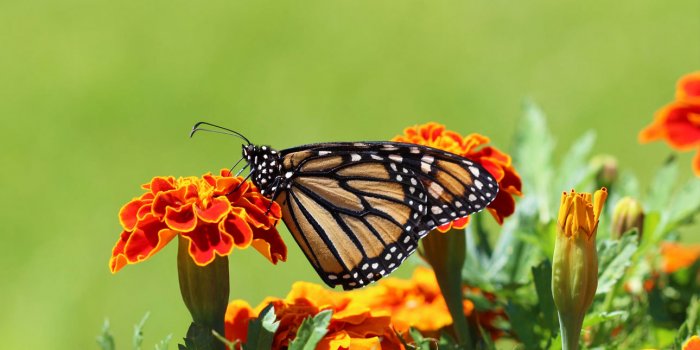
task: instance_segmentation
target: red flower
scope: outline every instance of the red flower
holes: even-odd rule
[[[692,162],[692,166],[696,175],[700,177],[700,72],[694,72],[683,77],[677,82],[676,100],[657,111],[654,121],[639,133],[640,142],[645,143],[663,139],[673,148],[680,151],[685,151],[693,149],[698,150]]]
[[[515,210],[515,201],[513,196],[521,195],[522,183],[519,175],[512,165],[511,157],[494,147],[485,145],[490,142],[489,138],[475,133],[464,137],[455,132],[446,130],[444,125],[432,122],[425,124],[404,129],[404,135],[395,136],[392,141],[418,144],[433,147],[459,155],[479,163],[497,180],[500,188],[497,197],[491,202],[487,208],[500,225],[505,218],[513,214]],[[447,232],[450,228],[461,229],[467,226],[468,217],[438,227],[441,232]]]
[[[280,217],[280,207],[275,203],[262,196],[251,182],[245,183],[233,193],[227,194],[241,184],[242,178],[233,178],[227,170],[222,170],[219,177],[208,172],[200,178],[194,177],[156,177],[141,187],[147,191],[121,208],[119,216],[123,230],[113,250],[109,268],[114,274],[127,264],[132,264],[144,261],[161,249],[178,234],[189,241],[189,254],[197,265],[203,266],[213,261],[216,255],[223,256],[230,254],[234,247],[244,249],[251,245],[273,263],[286,260],[287,249],[275,228],[276,223]]]

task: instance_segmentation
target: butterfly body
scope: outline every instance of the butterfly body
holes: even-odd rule
[[[284,221],[300,247],[321,278],[330,286],[341,285],[345,290],[361,287],[392,273],[417,247],[419,239],[437,227],[482,210],[495,198],[499,188],[496,181],[481,165],[454,154],[426,146],[391,142],[342,142],[312,144],[278,151],[267,146],[248,145],[243,147],[243,156],[251,168],[251,179],[264,195],[280,204]]]

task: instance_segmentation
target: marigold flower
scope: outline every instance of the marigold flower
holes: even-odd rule
[[[563,194],[557,222],[557,229],[552,270],[552,291],[555,304],[558,310],[562,334],[563,349],[577,349],[582,323],[586,312],[592,303],[598,283],[598,267],[596,247],[595,243],[598,223],[608,191],[604,188],[592,194],[588,193],[577,193],[573,191]]]
[[[686,268],[694,264],[700,257],[700,245],[683,245],[673,242],[664,242],[661,246],[661,252],[663,264],[662,269],[667,274],[673,273],[681,269]]]
[[[693,160],[692,166],[696,175],[700,177],[700,71],[683,76],[677,83],[676,100],[658,110],[653,122],[639,133],[640,142],[645,143],[658,140],[664,140],[673,148],[680,151],[685,151],[693,149],[698,150]]]
[[[231,302],[227,310],[225,332],[226,338],[232,341],[238,340],[245,344],[247,333],[247,325],[251,318],[257,317],[267,305],[273,304],[279,325],[274,337],[272,349],[285,349],[294,338],[304,318],[312,317],[322,310],[333,310],[328,332],[318,345],[316,349],[403,349],[400,341],[391,327],[391,318],[389,314],[382,311],[374,310],[367,306],[356,302],[347,293],[333,292],[315,284],[303,282],[296,282],[285,299],[268,298],[260,304],[257,308],[253,309],[246,303],[242,301]]]
[[[694,335],[689,338],[683,345],[683,346],[682,350],[700,350],[700,338],[696,335]]]
[[[487,207],[499,224],[503,224],[503,219],[513,214],[515,209],[515,201],[513,196],[521,194],[522,183],[519,175],[513,167],[511,157],[494,147],[486,145],[490,142],[488,137],[475,133],[464,137],[457,133],[446,129],[444,125],[432,122],[407,128],[406,128],[403,135],[396,136],[391,141],[410,143],[428,146],[450,152],[470,159],[479,163],[494,176],[499,185],[499,192],[497,196]],[[461,229],[465,228],[468,223],[468,218],[463,218],[441,226],[437,228],[442,232],[447,232],[450,228]]]
[[[123,230],[113,250],[109,267],[114,274],[127,264],[134,264],[145,260],[160,250],[178,234],[189,242],[188,252],[195,263],[200,266],[208,265],[217,256],[225,256],[231,253],[234,247],[244,249],[251,245],[273,263],[286,260],[287,249],[275,227],[281,213],[279,205],[262,196],[251,182],[243,183],[235,192],[227,194],[241,184],[242,178],[232,177],[228,170],[222,170],[220,175],[205,174],[201,178],[193,177],[155,177],[141,188],[147,191],[139,197],[132,200],[121,208],[119,216]]]

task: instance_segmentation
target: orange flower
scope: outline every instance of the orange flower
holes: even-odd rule
[[[322,310],[333,310],[328,332],[318,345],[316,349],[404,349],[391,327],[391,317],[385,312],[374,310],[363,304],[354,302],[348,294],[331,291],[315,284],[303,282],[296,282],[285,299],[269,298],[261,303],[256,309],[252,309],[247,303],[240,301],[235,301],[229,304],[226,315],[226,324],[225,328],[226,338],[232,341],[238,340],[245,344],[247,336],[247,326],[250,319],[256,317],[267,305],[273,304],[279,325],[274,337],[272,349],[285,349],[295,337],[299,327],[305,318],[312,317]]]
[[[487,207],[499,224],[503,224],[503,219],[513,214],[515,209],[514,195],[521,195],[521,178],[512,165],[511,157],[494,147],[485,145],[490,142],[489,138],[475,133],[464,137],[457,133],[446,129],[444,125],[431,122],[427,124],[406,128],[404,134],[394,137],[392,141],[424,145],[450,152],[468,158],[481,164],[497,181],[500,188],[497,197]],[[462,218],[437,228],[442,232],[447,232],[450,228],[461,229],[467,226],[468,218]]]
[[[673,148],[680,151],[685,151],[693,149],[698,149],[692,164],[695,174],[700,177],[700,72],[694,72],[683,77],[677,82],[676,100],[657,111],[653,122],[639,133],[640,142],[645,143],[663,139]]]
[[[700,350],[700,338],[696,335],[695,335],[691,337],[683,344],[683,346],[682,350]]]
[[[352,291],[347,293],[354,301],[368,306],[373,310],[386,312],[391,315],[393,327],[400,333],[408,332],[409,327],[417,328],[420,332],[437,335],[441,328],[451,325],[453,321],[437,282],[436,276],[432,270],[424,267],[418,267],[409,281],[396,278],[388,278],[380,281],[374,286]],[[479,324],[482,328],[490,332],[494,339],[501,335],[502,331],[495,326],[497,319],[505,316],[499,311],[476,312],[474,304],[469,300],[464,299],[463,304],[464,315],[472,321]],[[492,301],[494,296],[483,292],[476,288],[467,287],[464,291],[470,294],[479,294]]]
[[[286,247],[275,227],[277,221],[280,217],[280,207],[261,195],[252,183],[246,182],[233,193],[227,194],[241,184],[242,178],[235,178],[226,170],[222,170],[219,177],[208,172],[200,178],[194,177],[156,177],[142,187],[146,192],[139,197],[132,200],[121,208],[119,216],[123,230],[113,250],[109,265],[113,274],[119,271],[123,266],[144,261],[161,249],[178,234],[189,241],[188,253],[197,265],[203,266],[213,261],[216,255],[223,256],[230,254],[234,247],[244,249],[251,245],[274,264],[279,260],[285,261],[287,252]],[[268,214],[267,207],[272,208]]]
[[[427,332],[436,331],[453,323],[453,321],[437,282],[435,275],[432,270],[424,267],[419,267],[414,272],[411,280],[406,280],[395,278],[387,278],[380,281],[374,286],[352,291],[347,293],[356,301],[368,306],[373,310],[381,310],[391,315],[392,322],[397,331],[402,332],[408,331],[409,327],[414,327],[419,330]],[[474,308],[470,301],[466,301],[465,309],[470,311]]]
[[[347,292],[335,292],[312,283],[296,282],[285,299],[268,298],[254,309],[242,301],[234,301],[229,304],[226,315],[225,337],[232,341],[238,340],[244,344],[247,339],[247,329],[250,319],[257,317],[262,310],[270,304],[274,306],[279,326],[274,336],[273,349],[285,349],[296,335],[299,327],[304,319],[315,315],[322,310],[331,309],[333,313],[328,332],[319,344],[318,349],[403,349],[396,332],[406,335],[411,326],[428,335],[439,336],[439,330],[453,322],[432,270],[420,266],[415,271],[411,280],[389,278],[379,281],[377,285]],[[496,339],[504,333],[494,325],[498,320],[505,317],[502,310],[476,312],[474,304],[465,299],[463,305],[465,316],[491,334],[492,338]],[[479,294],[492,301],[495,297],[476,288],[468,288],[464,291],[471,294]]]
[[[661,252],[663,263],[662,270],[669,274],[692,265],[700,258],[700,245],[696,245],[684,246],[680,244],[672,242],[664,242],[661,246]]]

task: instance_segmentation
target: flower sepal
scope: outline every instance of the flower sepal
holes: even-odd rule
[[[197,265],[189,254],[189,247],[190,243],[187,238],[180,236],[178,243],[178,256],[177,261],[180,289],[184,302],[192,317],[193,321],[188,330],[186,340],[193,345],[192,349],[208,349],[225,350],[224,344],[213,336],[212,330],[224,335],[224,322],[229,296],[229,272],[227,256],[217,256],[210,264],[203,266]]]

